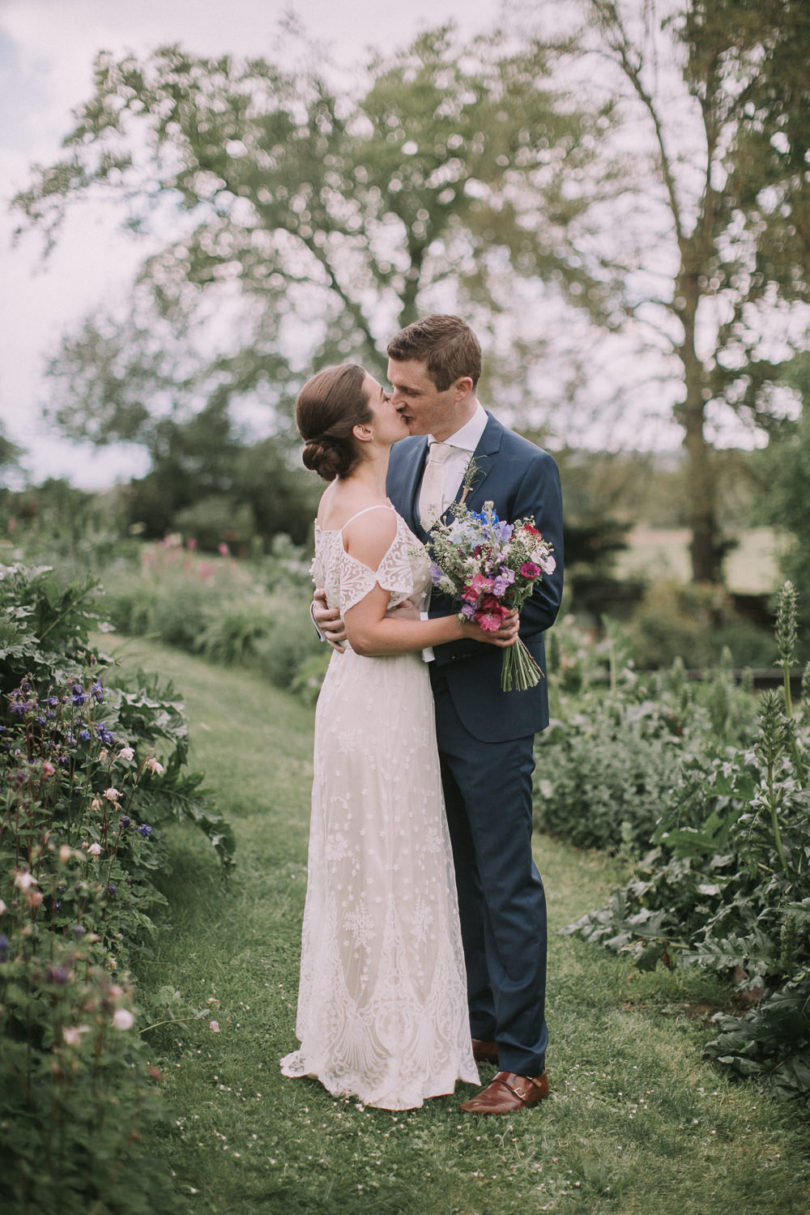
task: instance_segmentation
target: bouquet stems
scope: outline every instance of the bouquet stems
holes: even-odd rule
[[[542,671],[522,640],[519,637],[515,645],[503,651],[501,679],[501,687],[503,691],[526,690],[537,685],[544,676]]]

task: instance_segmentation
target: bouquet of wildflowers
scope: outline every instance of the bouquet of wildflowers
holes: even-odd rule
[[[475,622],[486,631],[496,631],[510,611],[520,609],[543,574],[551,574],[557,568],[551,544],[541,536],[531,516],[512,523],[501,522],[491,501],[485,503],[482,512],[472,512],[461,503],[454,507],[454,518],[448,523],[439,522],[431,530],[432,579],[435,587],[460,603],[459,618]],[[544,675],[523,642],[519,638],[515,645],[504,650],[501,685],[503,691],[524,690],[536,685]]]

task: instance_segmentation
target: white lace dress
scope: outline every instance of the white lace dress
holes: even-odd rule
[[[450,844],[444,813],[429,674],[420,653],[370,659],[348,650],[331,658],[316,710],[312,810],[296,1033],[302,1046],[281,1061],[284,1076],[314,1076],[333,1094],[353,1094],[366,1104],[392,1110],[419,1107],[426,1098],[453,1092],[456,1080],[479,1083],[471,1048],[464,966]],[[378,585],[390,592],[389,610],[408,599],[421,611],[430,584],[429,561],[423,548],[398,514],[395,538],[375,573],[345,552],[341,532],[315,530],[314,582],[326,589],[328,603],[344,613]]]

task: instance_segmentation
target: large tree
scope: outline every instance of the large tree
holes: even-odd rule
[[[78,110],[60,162],[36,170],[32,187],[18,196],[16,205],[53,240],[68,207],[112,196],[122,199],[128,226],[151,241],[127,310],[88,324],[66,340],[50,368],[60,385],[52,415],[67,434],[99,443],[120,439],[157,443],[166,415],[185,420],[212,398],[264,408],[263,433],[283,431],[294,382],[323,362],[354,357],[382,373],[386,336],[424,310],[459,308],[492,334],[492,347],[509,343],[510,326],[502,318],[515,315],[514,276],[544,281],[559,304],[588,294],[594,316],[607,321],[606,292],[567,241],[568,224],[582,208],[577,184],[596,154],[609,106],[582,112],[554,88],[542,53],[528,59],[491,37],[466,45],[447,27],[424,35],[400,54],[376,59],[346,87],[334,72],[281,67],[295,58],[288,47],[278,46],[274,60],[201,59],[176,47],[160,49],[144,61],[101,54],[96,61],[93,97]],[[541,343],[538,325],[511,348],[521,360],[536,357]]]
[[[583,90],[614,98],[622,123],[604,146],[615,151],[617,137],[626,165],[624,196],[603,207],[600,184],[594,189],[593,205],[573,217],[567,236],[595,277],[601,276],[645,354],[654,356],[648,381],[650,392],[661,391],[657,379],[670,377],[675,420],[682,426],[687,462],[693,579],[719,582],[723,548],[718,522],[717,467],[711,440],[731,412],[767,432],[785,412],[783,365],[806,344],[810,295],[810,195],[807,188],[810,134],[810,5],[800,0],[580,0],[586,21],[563,47],[562,63]]]

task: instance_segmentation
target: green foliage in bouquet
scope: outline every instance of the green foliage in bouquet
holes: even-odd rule
[[[800,705],[794,709],[787,680],[783,693],[768,692],[759,697],[757,720],[745,742],[715,754],[697,752],[686,759],[653,837],[654,847],[637,866],[628,884],[614,892],[606,908],[590,913],[566,930],[632,955],[643,969],[680,961],[710,969],[733,984],[735,1003],[746,1011],[743,1018],[719,1013],[715,1019],[720,1033],[705,1047],[708,1054],[740,1075],[756,1075],[782,1093],[797,1096],[810,1106],[810,786],[807,779],[810,754],[810,676],[806,676]],[[788,672],[795,656],[795,597],[788,583],[781,595],[777,638],[782,669]]]
[[[190,819],[203,830],[225,865],[232,862],[233,838],[228,825],[209,806],[198,775],[185,772],[188,745],[182,707],[170,687],[141,674],[123,679],[88,641],[89,628],[96,623],[90,583],[62,586],[49,570],[14,566],[0,572],[0,1161],[0,1199],[5,1212],[154,1211],[160,1190],[163,1210],[173,1203],[165,1171],[138,1158],[141,1127],[153,1124],[159,1110],[140,1038],[134,985],[127,969],[148,946],[156,911],[166,902],[158,881],[166,861],[161,839],[167,822]]]

